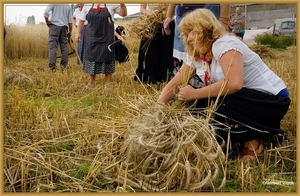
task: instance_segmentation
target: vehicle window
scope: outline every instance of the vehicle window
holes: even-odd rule
[[[293,22],[289,22],[288,25],[288,29],[294,29],[295,27],[295,23]]]
[[[295,27],[295,22],[293,21],[285,21],[287,22],[282,22],[281,27],[281,29],[294,29]]]
[[[281,28],[284,29],[288,29],[288,22],[284,22],[281,24]]]

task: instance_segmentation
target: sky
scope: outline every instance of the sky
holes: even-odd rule
[[[6,25],[11,24],[21,25],[26,24],[27,18],[29,16],[30,16],[34,15],[35,17],[36,25],[40,22],[44,22],[43,12],[47,5],[48,4],[4,4],[4,17],[5,23]],[[139,12],[140,9],[139,4],[126,4],[127,8],[128,15],[130,15]]]

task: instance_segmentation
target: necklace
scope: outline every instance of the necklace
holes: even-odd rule
[[[204,55],[200,55],[200,59],[201,58],[203,62],[204,78],[204,82],[207,87],[211,82],[211,78],[209,72],[210,66],[209,61],[208,63],[206,56],[206,52]],[[214,38],[212,44],[218,39],[219,38]]]
[[[201,54],[201,58],[203,62],[204,78],[205,85],[208,86],[211,80],[209,72],[210,65],[208,63],[206,58],[206,54],[202,55]]]

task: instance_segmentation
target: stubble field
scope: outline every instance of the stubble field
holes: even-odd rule
[[[126,42],[130,56],[130,61],[122,64],[116,63],[116,72],[113,76],[113,88],[104,90],[104,75],[96,75],[96,87],[87,87],[89,76],[82,71],[82,66],[76,64],[76,55],[69,55],[69,69],[63,71],[47,72],[48,64],[47,27],[38,25],[26,26],[7,26],[8,33],[4,44],[3,89],[4,100],[3,107],[3,166],[4,192],[142,192],[152,192],[156,191],[171,192],[194,192],[186,186],[193,178],[176,182],[164,181],[164,185],[169,184],[173,186],[168,189],[163,189],[143,186],[144,180],[140,178],[139,173],[131,172],[129,163],[126,168],[126,150],[130,128],[140,119],[141,115],[150,110],[164,84],[145,85],[133,80],[137,62],[139,40],[133,39]],[[281,124],[286,133],[286,140],[280,145],[272,145],[266,148],[263,154],[255,162],[243,163],[237,160],[228,160],[223,164],[219,164],[220,171],[209,186],[203,186],[196,191],[214,192],[296,192],[296,86],[297,76],[296,45],[283,51],[276,51],[264,46],[250,46],[259,53],[268,66],[286,81],[291,97],[291,104],[288,112]],[[178,177],[187,170],[176,170]],[[140,132],[148,127],[140,125]],[[167,113],[173,115],[171,108]],[[138,148],[134,152],[139,153]],[[145,171],[142,167],[140,172]]]

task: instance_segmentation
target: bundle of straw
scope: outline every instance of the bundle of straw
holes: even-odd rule
[[[142,16],[135,19],[129,24],[128,24],[126,29],[126,33],[128,33],[128,36],[140,39],[144,38],[148,39],[152,39],[157,29],[163,22],[166,16],[166,12],[167,10],[168,4],[160,4],[156,6],[153,6],[152,10],[153,14]]]
[[[6,67],[4,67],[4,82],[5,84],[14,82],[15,84],[20,85],[29,84],[33,84],[33,82],[32,78],[25,74],[20,72],[21,71],[12,70]]]
[[[117,170],[118,176],[114,178],[120,184],[150,192],[198,191],[205,187],[213,187],[213,181],[220,177],[220,166],[225,161],[225,156],[220,146],[217,142],[212,127],[204,117],[196,117],[191,115],[187,108],[171,107],[160,109],[151,107],[154,103],[150,100],[145,100],[145,97],[140,97],[138,102],[136,98],[134,103],[126,102],[126,104],[132,108],[127,108],[128,116],[134,116],[135,121],[128,125],[128,131],[124,138],[124,144],[120,154],[121,154],[120,160],[121,164]],[[225,177],[223,181],[219,188],[225,184]]]

